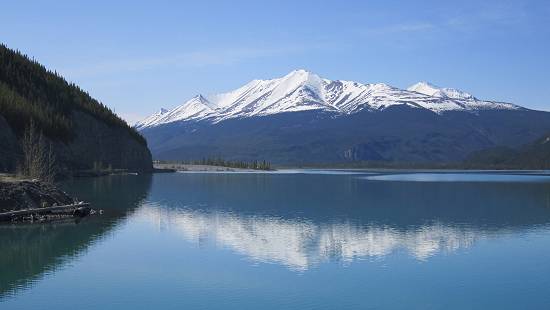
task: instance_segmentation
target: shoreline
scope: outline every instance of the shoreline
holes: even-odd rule
[[[56,206],[68,205],[74,203],[74,199],[55,185],[46,183],[38,180],[20,179],[14,177],[10,178],[3,176],[0,180],[0,212],[6,212],[30,209],[35,209]]]
[[[367,172],[375,174],[424,173],[447,174],[457,173],[466,174],[481,174],[485,173],[498,174],[521,175],[537,175],[546,176],[550,175],[550,170],[523,169],[509,169],[505,170],[499,169],[440,169],[434,168],[430,169],[414,168],[343,168],[339,167],[335,168],[321,167],[322,168],[310,167],[283,167],[270,170],[250,169],[236,168],[221,166],[205,165],[183,164],[154,164],[155,173],[186,172],[205,172],[214,173],[218,172],[253,173],[286,173],[303,171],[304,172],[321,171],[344,172]]]
[[[153,165],[154,169],[159,170],[162,172],[179,172],[258,172],[275,171],[276,169],[272,170],[250,169],[241,168],[237,168],[222,166],[207,165],[193,164],[183,164],[175,163],[157,164],[157,163]]]

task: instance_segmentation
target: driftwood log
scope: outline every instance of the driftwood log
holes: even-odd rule
[[[0,213],[0,222],[11,222],[30,217],[39,216],[63,216],[84,217],[90,215],[92,212],[92,210],[89,203],[78,203],[69,205],[57,206],[41,208],[29,209],[13,211],[8,212]]]

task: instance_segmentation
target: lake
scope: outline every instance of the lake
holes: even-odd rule
[[[400,309],[547,309],[550,304],[550,175],[542,173],[449,172],[382,172],[326,170],[286,170],[270,173],[177,173],[146,176],[115,176],[67,181],[62,185],[68,192],[104,211],[103,215],[81,220],[38,225],[0,225],[0,309]]]

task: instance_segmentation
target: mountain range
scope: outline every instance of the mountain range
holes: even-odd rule
[[[171,110],[162,109],[133,126],[144,135],[155,159],[188,160],[214,156],[221,156],[228,159],[248,160],[265,159],[281,164],[320,163],[355,161],[446,162],[464,159],[472,152],[495,146],[515,147],[532,141],[550,130],[550,113],[532,110],[510,103],[478,99],[471,94],[454,88],[441,88],[427,82],[420,82],[406,89],[402,89],[381,83],[365,84],[351,81],[326,79],[306,70],[295,70],[283,77],[267,80],[254,80],[233,91],[208,96],[198,95]]]
[[[206,97],[199,94],[181,105],[171,110],[164,109],[139,122],[134,126],[139,130],[179,121],[206,120],[215,123],[228,119],[271,115],[280,113],[306,111],[324,111],[343,115],[347,115],[359,112],[363,110],[380,111],[396,105],[406,105],[411,107],[427,109],[436,113],[441,113],[445,111],[474,111],[484,109],[521,109],[521,107],[508,103],[479,100],[470,94],[453,88],[440,88],[426,82],[420,82],[404,90],[381,83],[371,84],[363,84],[351,81],[328,80],[305,70],[296,70],[281,78],[266,80],[254,80],[233,91]]]

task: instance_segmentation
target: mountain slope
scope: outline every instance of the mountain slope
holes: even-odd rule
[[[269,80],[255,80],[232,92],[204,97],[200,95],[178,107],[151,117],[135,125],[146,138],[156,159],[193,160],[205,157],[221,156],[229,160],[268,160],[275,164],[335,163],[357,161],[419,162],[438,162],[461,161],[472,152],[499,145],[517,147],[535,139],[550,129],[550,113],[526,109],[510,103],[481,100],[468,93],[453,88],[440,88],[425,82],[413,85],[407,91],[384,84],[364,84],[348,81],[332,81],[303,70],[297,70],[281,78]]]
[[[534,141],[517,148],[506,147],[502,146],[490,148],[475,152],[467,157],[465,163],[468,167],[479,168],[477,167],[493,168],[497,169],[501,168],[514,169],[550,169],[550,132]]]
[[[53,145],[61,170],[89,169],[98,164],[118,168],[143,171],[151,170],[151,156],[144,138],[134,129],[129,126],[108,108],[90,96],[75,85],[67,82],[56,73],[47,70],[40,64],[17,52],[0,45],[0,128],[10,128],[5,132],[1,144],[3,149],[0,153],[0,169],[4,171],[13,171],[21,153],[19,140],[32,119],[37,127]]]
[[[448,98],[460,100],[476,100],[478,99],[466,92],[457,89],[451,88],[441,88],[427,82],[420,82],[407,88],[408,91],[412,91],[426,95],[434,97],[443,98]]]

